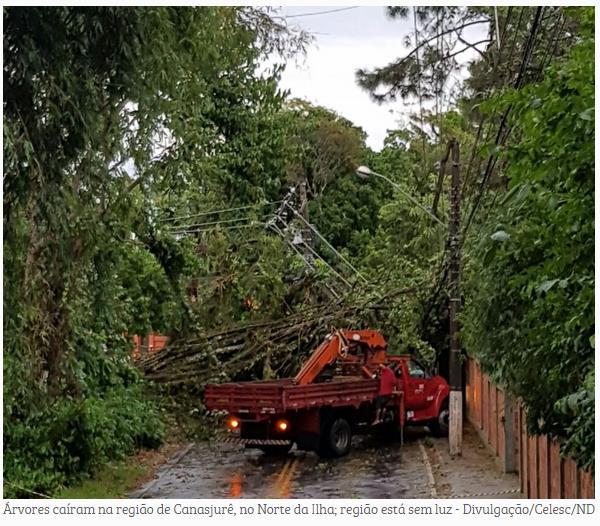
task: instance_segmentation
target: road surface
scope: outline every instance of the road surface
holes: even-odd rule
[[[286,457],[270,458],[257,450],[248,450],[230,444],[205,442],[192,444],[182,450],[156,472],[156,478],[130,494],[134,498],[396,498],[519,498],[517,476],[499,474],[492,457],[481,444],[474,430],[466,426],[462,457],[450,458],[447,452],[447,439],[431,439],[426,429],[415,429],[408,432],[403,447],[396,441],[382,442],[381,438],[369,437],[355,437],[351,453],[342,459],[322,460],[315,454],[292,450]]]

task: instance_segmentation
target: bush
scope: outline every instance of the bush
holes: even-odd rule
[[[131,454],[140,448],[151,448],[159,446],[163,442],[165,431],[164,426],[152,404],[142,401],[142,385],[138,384],[127,389],[121,386],[107,390],[103,396],[78,399],[67,398],[59,399],[21,420],[4,419],[4,462],[5,498],[32,497],[31,491],[51,495],[58,487],[68,485],[94,473],[109,460],[119,459]]]
[[[484,368],[513,395],[520,398],[527,410],[529,430],[534,433],[546,433],[564,440],[563,452],[569,453],[581,467],[594,465],[594,399],[593,395],[594,345],[594,199],[595,185],[594,146],[595,126],[593,10],[584,10],[582,38],[566,59],[547,71],[543,82],[506,95],[497,109],[511,108],[512,125],[520,140],[507,151],[510,161],[506,174],[510,189],[490,216],[476,244],[468,248],[463,336],[468,350],[479,357]]]

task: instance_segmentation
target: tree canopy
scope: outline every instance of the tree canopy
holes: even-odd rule
[[[594,221],[594,12],[592,8],[506,7],[491,7],[388,7],[389,14],[414,23],[406,41],[412,51],[381,69],[365,64],[356,81],[378,101],[417,100],[421,109],[389,132],[380,152],[367,148],[365,131],[330,109],[293,98],[278,87],[285,62],[305,48],[310,37],[289,28],[268,9],[245,7],[33,7],[4,9],[4,476],[6,497],[51,493],[95,472],[105,462],[161,443],[167,431],[154,392],[131,361],[132,335],[168,334],[176,356],[193,356],[206,375],[184,385],[198,395],[207,381],[290,375],[330,323],[379,328],[394,351],[414,353],[444,372],[447,350],[447,231],[413,202],[417,200],[443,223],[448,219],[448,182],[440,176],[440,162],[451,137],[460,142],[462,159],[464,301],[461,335],[466,351],[527,408],[531,432],[550,433],[581,466],[594,466]],[[468,77],[448,92],[465,50],[473,54]],[[393,181],[359,180],[354,170],[364,164]],[[470,41],[467,29],[477,26],[486,34],[482,42]],[[207,348],[211,337],[222,338],[223,347]]]

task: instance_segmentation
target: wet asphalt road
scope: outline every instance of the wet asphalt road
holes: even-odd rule
[[[463,437],[463,454],[459,457],[450,457],[446,438],[430,438],[427,428],[408,428],[403,446],[396,440],[386,440],[376,436],[355,437],[350,455],[336,459],[321,459],[315,454],[293,450],[284,457],[270,457],[257,450],[220,442],[205,442],[193,444],[182,450],[158,470],[154,479],[129,495],[133,498],[322,498],[520,498],[518,477],[513,474],[501,474],[496,467],[493,457],[481,442],[474,428],[466,425]]]
[[[257,450],[221,443],[198,443],[177,455],[157,472],[157,478],[130,495],[135,498],[383,498],[431,498],[431,491],[418,440],[410,438],[402,447],[398,441],[383,443],[379,437],[354,437],[352,453],[340,459],[320,459],[316,454],[293,450],[285,457],[270,457]]]

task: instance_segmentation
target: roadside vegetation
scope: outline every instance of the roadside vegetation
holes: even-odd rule
[[[76,496],[82,483],[85,496],[104,496],[103,489],[84,489],[89,476],[125,487],[143,473],[118,460],[164,443],[178,408],[180,426],[208,432],[199,394],[207,381],[288,375],[332,323],[378,328],[397,352],[412,352],[443,370],[448,356],[446,231],[405,198],[407,193],[448,223],[448,181],[439,179],[439,162],[451,137],[458,139],[461,149],[463,260],[462,340],[467,353],[480,359],[485,369],[528,409],[530,431],[556,435],[580,466],[594,467],[594,8],[498,7],[500,35],[496,35],[492,8],[420,7],[414,19],[416,32],[406,36],[418,51],[379,70],[366,63],[356,79],[379,103],[405,99],[422,103],[397,130],[390,130],[381,152],[368,149],[364,131],[328,109],[293,99],[277,87],[285,62],[303,51],[311,39],[268,10],[243,7],[153,8],[9,7],[4,9],[4,224],[4,497]],[[132,335],[154,332],[171,336],[170,352],[196,359],[185,380],[173,375],[154,386],[132,360]],[[461,27],[479,22],[489,35],[469,67],[470,77],[459,86],[451,80],[460,67]],[[357,165],[366,165],[393,180],[399,191],[378,179],[362,181],[355,174]],[[413,21],[413,9],[394,7],[389,15]],[[226,331],[250,326],[241,343]],[[296,189],[293,205],[285,206],[291,187]]]

